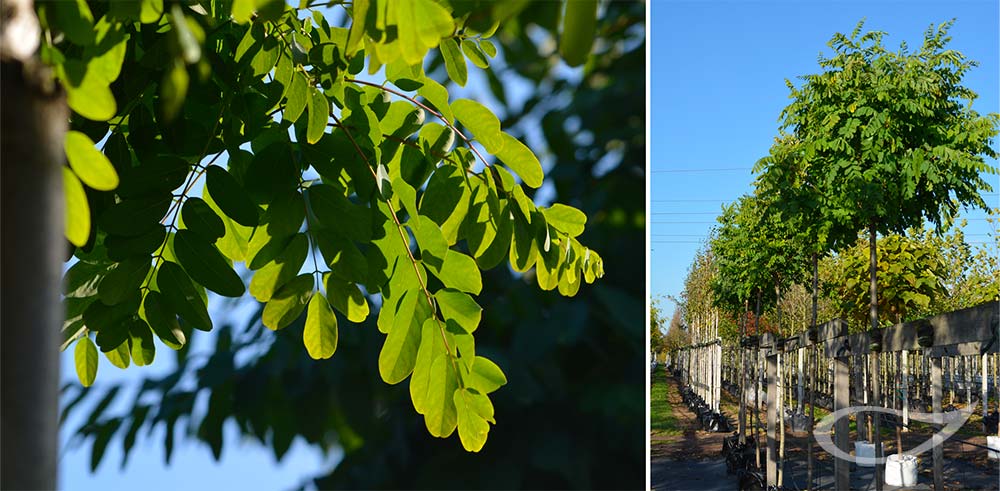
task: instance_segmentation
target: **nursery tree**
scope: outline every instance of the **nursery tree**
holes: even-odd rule
[[[857,232],[865,231],[869,237],[870,275],[870,328],[878,328],[876,235],[922,226],[926,219],[940,229],[948,226],[963,205],[987,208],[980,193],[992,189],[981,174],[997,172],[985,163],[985,157],[997,157],[990,145],[1000,120],[998,114],[981,115],[970,107],[977,94],[960,84],[963,76],[977,64],[948,47],[950,22],[927,28],[921,48],[912,53],[904,43],[895,53],[882,46],[883,31],[860,33],[864,24],[860,21],[850,36],[836,33],[828,44],[835,52],[832,58],[820,57],[822,73],[805,76],[801,88],[790,85],[792,102],[783,113],[783,127],[793,129],[796,137],[805,143],[805,158],[818,167],[814,175],[819,193],[825,196],[825,215]],[[876,482],[881,487],[881,466],[876,466]],[[878,357],[873,357],[873,372],[878,373]],[[876,417],[876,450],[878,446],[878,421]]]

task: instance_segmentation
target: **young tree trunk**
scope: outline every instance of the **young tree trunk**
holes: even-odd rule
[[[874,220],[869,224],[870,246],[870,308],[871,330],[878,329],[877,281],[877,260],[876,237],[876,226]],[[874,397],[872,404],[876,406],[880,405],[880,380],[879,357],[876,352],[872,357],[872,379],[873,383],[872,390]],[[875,458],[883,457],[881,449],[880,420],[880,415],[874,415],[874,437],[872,441],[875,447]],[[876,490],[881,491],[884,483],[882,465],[876,463],[875,468]]]
[[[815,409],[815,392],[817,388],[818,366],[818,352],[815,343],[812,347],[813,356],[811,358],[811,376],[809,390],[809,424],[808,428],[811,433],[814,427]],[[812,314],[811,325],[813,329],[817,329],[818,305],[818,254],[813,253],[812,260],[813,271],[812,294]],[[811,435],[807,439],[807,490],[812,491],[813,479],[813,439]]]
[[[0,71],[3,90],[0,135],[0,204],[3,225],[0,246],[3,305],[0,316],[0,381],[3,415],[0,420],[2,477],[0,489],[56,489],[58,434],[59,339],[63,313],[60,303],[61,268],[65,252],[62,180],[63,142],[68,120],[68,111],[64,97],[47,71],[31,58],[24,61],[4,57]],[[3,16],[8,17],[8,3]],[[4,33],[4,42],[11,42]]]

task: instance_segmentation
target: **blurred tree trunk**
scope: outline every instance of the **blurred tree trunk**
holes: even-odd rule
[[[3,304],[0,319],[0,379],[3,415],[0,426],[3,437],[0,452],[0,489],[55,489],[57,482],[58,427],[59,335],[63,314],[59,299],[64,246],[63,234],[64,214],[62,187],[63,140],[68,124],[68,111],[64,96],[49,73],[34,57],[38,28],[31,1],[5,1],[3,16],[4,28],[0,80],[3,89],[0,134],[0,219],[3,225],[0,249]]]

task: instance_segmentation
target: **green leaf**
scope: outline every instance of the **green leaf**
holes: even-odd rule
[[[330,103],[321,90],[314,90],[309,101],[309,119],[306,133],[308,143],[313,144],[318,142],[325,132],[326,126],[329,119]]]
[[[308,251],[308,240],[305,234],[296,234],[280,254],[257,271],[251,280],[249,289],[252,296],[260,302],[268,302],[276,292],[285,284],[296,277],[306,259]]]
[[[452,103],[452,108],[457,119],[475,135],[476,139],[482,143],[486,150],[492,154],[498,154],[503,148],[505,142],[499,119],[487,108],[478,102],[466,99],[459,99]]]
[[[400,55],[407,64],[414,65],[423,61],[428,50],[438,45],[441,38],[452,34],[454,23],[450,13],[443,7],[432,0],[399,0],[393,4],[396,11],[396,18],[405,20],[397,24]]]
[[[501,161],[521,177],[522,181],[527,185],[533,188],[537,188],[541,186],[544,176],[539,160],[531,151],[528,147],[512,136],[503,132],[503,144],[501,149],[496,155]]]
[[[454,390],[454,404],[456,408],[457,426],[461,442],[466,451],[479,452],[485,444],[489,430],[489,422],[494,422],[494,407],[487,396],[472,389],[465,388]]]
[[[84,312],[84,321],[89,330],[97,332],[96,341],[102,352],[108,352],[127,340],[128,334],[127,324],[129,317],[135,313],[133,305],[121,304],[109,307],[100,302],[94,302]]]
[[[495,45],[490,40],[486,39],[479,39],[479,46],[485,54],[491,58],[497,57],[497,49]]]
[[[417,90],[417,94],[423,97],[427,102],[441,113],[444,118],[449,121],[454,121],[454,117],[449,102],[449,98],[447,90],[440,84],[429,77],[425,77],[420,81],[424,84]]]
[[[282,119],[295,123],[305,110],[307,105],[311,103],[311,98],[309,94],[309,87],[305,76],[300,72],[296,71],[292,77],[291,82],[286,94],[287,98],[287,102],[284,110],[282,114]]]
[[[232,2],[231,15],[234,21],[239,24],[243,24],[250,21],[256,6],[256,0],[233,0]]]
[[[259,78],[269,73],[275,66],[278,59],[280,48],[274,36],[266,36],[260,43],[260,49],[253,57],[250,63],[254,78]]]
[[[197,234],[189,230],[180,230],[175,234],[174,245],[174,251],[180,264],[184,266],[191,278],[207,288],[221,295],[231,297],[241,297],[246,290],[242,280],[232,267],[229,261],[220,253],[216,247]]]
[[[355,284],[343,281],[327,273],[324,278],[325,286],[329,303],[347,317],[349,321],[356,323],[361,323],[368,317],[370,310],[365,297],[357,285]]]
[[[225,235],[226,230],[224,222],[206,202],[200,198],[196,197],[189,197],[182,206],[181,214],[184,224],[188,230],[196,233],[204,239],[212,243]]]
[[[115,305],[122,302],[131,294],[138,290],[148,274],[151,265],[149,256],[135,256],[121,262],[105,276],[98,287],[98,296],[105,305]]]
[[[489,60],[483,51],[477,43],[468,39],[464,39],[461,44],[461,48],[465,55],[473,64],[482,69],[485,69],[489,67]]]
[[[125,199],[136,199],[147,198],[151,195],[167,194],[184,184],[190,169],[190,164],[177,156],[159,156],[146,158],[141,166],[120,169],[121,182],[115,193]]]
[[[171,64],[170,69],[165,72],[161,85],[160,95],[161,107],[162,113],[165,121],[173,121],[179,113],[184,103],[189,85],[189,75],[186,66],[183,61],[179,59],[175,59]]]
[[[306,307],[313,295],[314,277],[310,274],[301,274],[280,288],[265,306],[262,315],[262,323],[270,329],[277,330],[288,326],[298,318]]]
[[[132,237],[126,237],[110,235],[105,238],[104,244],[107,249],[107,255],[109,259],[119,262],[131,257],[140,256],[145,256],[147,260],[151,254],[159,248],[163,243],[166,237],[166,227],[154,227],[150,231],[138,236]]]
[[[153,363],[155,356],[155,348],[153,340],[153,335],[149,325],[141,319],[133,319],[128,325],[129,335],[131,350],[131,356],[137,366],[145,366]]]
[[[165,196],[140,199],[128,199],[121,201],[107,209],[100,217],[99,222],[103,231],[111,235],[134,236],[145,234],[155,227],[160,226],[160,221],[166,213],[171,203],[170,194]]]
[[[85,387],[90,387],[95,380],[98,367],[98,353],[94,344],[88,336],[83,336],[77,343],[74,352],[74,359],[76,371],[81,384]]]
[[[457,375],[448,354],[442,354],[437,356],[433,362],[430,370],[426,404],[425,425],[431,435],[441,438],[445,438],[451,435],[457,424],[457,411],[454,400],[453,395],[458,386]]]
[[[68,59],[63,65],[62,70],[66,75],[62,76],[67,94],[67,103],[69,107],[82,116],[95,121],[106,121],[114,117],[117,111],[117,105],[109,83],[98,70],[92,70],[82,62],[74,59]]]
[[[156,291],[148,291],[144,298],[139,312],[140,318],[146,321],[149,326],[165,345],[175,350],[180,349],[186,342],[186,335],[180,327],[175,314],[168,307],[160,293]]]
[[[446,287],[451,288],[479,295],[482,289],[482,281],[480,272],[474,260],[470,257],[462,253],[449,249],[444,257],[444,261],[440,269],[435,272],[436,275]],[[435,271],[432,267],[428,269]]]
[[[140,22],[144,24],[152,23],[158,21],[164,12],[163,0],[141,0]]]
[[[450,289],[444,289],[439,291],[434,295],[444,319],[449,320],[453,320],[467,332],[472,334],[476,329],[481,321],[482,309],[470,295],[461,291]]]
[[[364,38],[365,24],[370,3],[369,0],[354,0],[351,7],[351,15],[352,19],[347,44],[345,48],[345,54],[348,56],[354,56],[363,45],[362,42]]]
[[[92,45],[95,39],[93,14],[85,0],[70,0],[66,1],[47,3],[46,5],[52,13],[51,21],[72,43],[82,46]]]
[[[435,359],[440,355],[447,354],[447,352],[437,318],[432,317],[423,322],[421,329],[420,345],[417,353],[411,378],[409,384],[409,390],[415,410],[420,414],[426,414],[427,406],[427,397],[431,368]]]
[[[326,359],[332,357],[336,350],[338,338],[337,320],[327,299],[319,294],[315,294],[309,302],[303,335],[304,344],[310,356],[314,359]]]
[[[71,130],[66,133],[64,147],[70,166],[83,183],[92,188],[101,191],[109,191],[115,189],[119,183],[119,178],[113,166],[106,156],[97,149],[93,142],[86,134]]]
[[[206,172],[206,186],[218,207],[230,218],[241,225],[248,227],[256,227],[259,219],[259,209],[253,202],[243,188],[230,173],[218,166],[209,166]]]
[[[563,18],[563,27],[559,43],[559,48],[567,64],[574,67],[581,65],[586,61],[591,50],[597,30],[597,14],[598,4],[597,0],[575,0],[566,2],[566,6]]]
[[[123,370],[128,368],[130,364],[130,356],[128,342],[126,340],[113,349],[104,352],[105,357],[116,367]]]
[[[463,170],[453,165],[443,165],[432,174],[425,191],[420,201],[419,208],[420,214],[428,217],[440,226],[448,245],[453,245],[457,242],[459,229],[469,209],[471,192],[468,187]]]
[[[188,276],[180,266],[172,262],[164,261],[157,270],[156,281],[162,295],[165,304],[187,322],[197,329],[207,331],[212,330],[212,321],[208,314],[205,302],[201,298]]]
[[[334,234],[326,228],[318,228],[311,231],[318,245],[326,264],[330,267],[331,273],[344,281],[356,283],[367,283],[368,268],[367,261],[358,248],[352,241]]]
[[[548,208],[538,208],[542,212],[548,224],[563,232],[567,233],[571,237],[577,237],[584,231],[587,218],[583,212],[573,207],[557,203]]]
[[[68,167],[62,167],[63,173],[63,189],[65,204],[65,216],[64,235],[73,244],[82,248],[89,240],[91,223],[90,207],[82,184],[75,174]]]
[[[502,370],[494,363],[490,360],[480,356],[476,356],[470,374],[464,378],[468,386],[487,394],[495,391],[508,382]]]
[[[222,238],[216,241],[216,245],[222,254],[233,261],[245,261],[249,247],[249,238],[255,229],[241,225],[231,219],[226,215],[222,211],[215,202],[209,190],[205,188],[202,195],[208,205],[217,215],[221,217],[225,227],[225,233]]]
[[[323,226],[332,232],[339,233],[346,238],[360,242],[366,242],[371,239],[372,230],[370,209],[364,206],[354,204],[339,190],[329,185],[322,184],[309,187],[307,191],[311,208]]]
[[[449,78],[460,86],[465,86],[468,79],[468,74],[466,60],[457,42],[452,37],[441,41],[440,47],[442,56]]]
[[[430,309],[419,290],[407,290],[404,295],[379,355],[379,369],[382,379],[388,384],[397,384],[406,378],[413,370],[421,340],[420,339],[423,322],[431,316]]]
[[[511,268],[517,272],[525,272],[531,268],[535,263],[538,257],[538,252],[535,242],[535,230],[526,220],[515,213],[515,218],[513,221],[512,240],[509,257]]]

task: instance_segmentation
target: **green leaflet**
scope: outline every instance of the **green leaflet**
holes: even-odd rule
[[[482,288],[480,271],[471,257],[450,249],[437,225],[429,217],[418,215],[415,221],[414,233],[421,250],[421,262],[439,278],[446,287],[478,294]]]
[[[509,257],[511,268],[517,272],[526,272],[534,265],[538,257],[538,250],[535,244],[535,228],[519,215],[515,213],[515,218],[513,221],[512,240]]]
[[[196,233],[211,243],[224,236],[226,231],[225,225],[221,218],[208,205],[205,201],[197,197],[189,197],[182,206],[181,215],[185,226],[191,231]]]
[[[129,344],[131,348],[131,357],[137,366],[143,366],[151,364],[154,360],[155,356],[155,349],[152,332],[149,325],[141,319],[134,318],[128,325]]]
[[[313,294],[314,279],[312,274],[303,274],[298,276],[278,290],[265,306],[262,316],[262,323],[270,329],[277,330],[286,327],[296,320],[305,309]]]
[[[584,231],[587,218],[583,212],[573,207],[557,203],[548,208],[538,208],[542,212],[548,224],[565,233],[569,234],[570,237],[577,237]]]
[[[364,206],[351,203],[342,192],[330,185],[321,184],[315,186],[311,186],[307,191],[311,208],[324,227],[332,232],[341,234],[346,238],[360,242],[370,241],[372,230],[370,209]]]
[[[66,238],[73,244],[82,248],[89,240],[91,224],[90,207],[83,186],[77,177],[69,168],[63,167],[63,189],[65,204],[65,218],[64,233]]]
[[[363,45],[365,22],[367,16],[369,5],[369,0],[355,0],[352,5],[351,12],[352,20],[345,51],[347,56],[354,56]]]
[[[110,235],[105,238],[104,244],[107,249],[108,258],[115,261],[122,261],[128,258],[138,256],[144,256],[148,260],[150,255],[162,245],[166,236],[166,227],[155,227],[140,236],[128,237]]]
[[[297,275],[306,259],[309,245],[307,235],[299,233],[295,235],[282,252],[256,272],[251,280],[249,289],[252,296],[260,302],[268,302],[277,290],[287,283]]]
[[[215,202],[209,190],[205,188],[202,195],[209,207],[222,219],[225,229],[225,233],[215,244],[223,255],[233,261],[245,261],[249,248],[249,238],[254,229],[240,224],[233,220],[223,212]]]
[[[459,99],[452,103],[452,108],[457,119],[474,134],[476,139],[481,142],[486,150],[490,153],[496,155],[502,150],[505,140],[501,128],[500,122],[494,113],[480,103],[466,99]]]
[[[100,216],[99,223],[102,229],[109,234],[125,236],[135,236],[144,234],[156,226],[160,226],[159,221],[164,217],[171,203],[170,194],[159,197],[140,199],[126,199],[110,207]]]
[[[464,175],[464,171],[453,165],[446,164],[437,169],[432,175],[425,192],[421,198],[419,206],[420,214],[426,216],[439,225],[449,246],[456,244],[458,237],[458,231],[468,211],[471,193]]]
[[[83,313],[85,325],[92,331],[97,331],[96,342],[103,352],[110,351],[126,340],[128,336],[128,332],[126,322],[135,312],[138,305],[137,301],[130,300],[129,302],[108,306],[100,302],[92,302]]]
[[[496,155],[506,166],[510,168],[521,177],[522,181],[527,185],[533,188],[537,188],[541,186],[544,176],[539,160],[529,148],[517,139],[506,133],[502,133],[503,144],[500,150]]]
[[[99,282],[107,273],[110,263],[105,261],[95,262],[91,262],[80,260],[70,267],[63,278],[63,293],[66,298],[82,298],[91,297],[97,294]]]
[[[150,257],[146,256],[135,256],[121,262],[105,276],[98,287],[98,296],[105,305],[115,305],[122,302],[130,295],[137,291],[146,277],[151,266]]]
[[[471,371],[464,379],[468,387],[472,387],[483,393],[487,394],[495,391],[508,382],[502,370],[495,363],[488,359],[480,356],[476,356],[473,363]]]
[[[489,67],[489,59],[477,43],[468,39],[464,39],[461,43],[462,50],[467,58],[476,66],[482,69],[485,69]]]
[[[83,336],[77,343],[74,352],[74,362],[78,378],[84,387],[88,387],[92,385],[96,377],[98,366],[98,353],[94,344],[88,336]]]
[[[286,246],[290,237],[299,231],[305,217],[305,204],[301,194],[297,192],[292,192],[278,199],[268,208],[263,217],[263,224],[254,230],[254,234],[250,241],[247,256],[249,260],[248,265],[249,269],[259,269],[278,255]]]
[[[421,330],[420,344],[417,353],[412,374],[409,385],[409,389],[414,408],[419,414],[426,414],[427,406],[427,394],[430,381],[430,373],[432,365],[437,356],[447,353],[443,337],[448,335],[442,334],[438,319],[431,317],[424,321]]]
[[[434,108],[449,122],[454,121],[454,115],[448,102],[449,99],[447,91],[443,86],[432,79],[425,77],[420,81],[424,84],[417,89],[417,94],[423,97]]]
[[[114,117],[117,112],[117,105],[109,82],[99,70],[91,68],[82,62],[74,59],[67,59],[62,68],[63,74],[60,78],[65,82],[64,87],[67,92],[67,103],[75,112],[88,119],[96,121],[106,121]]]
[[[47,5],[51,23],[57,28],[64,33],[67,38],[75,44],[83,46],[94,44],[94,19],[88,4],[83,0],[72,0],[63,2],[58,2]]]
[[[126,340],[112,349],[104,352],[105,357],[115,366],[120,369],[127,369],[130,364],[130,355],[128,341]]]
[[[148,291],[143,299],[139,314],[140,318],[144,320],[165,345],[175,350],[180,349],[186,342],[186,335],[180,327],[176,316],[165,303],[162,294],[156,291]]]
[[[160,105],[165,122],[174,120],[181,109],[187,94],[190,78],[186,66],[183,61],[179,59],[175,59],[170,65],[170,69],[165,72],[160,88]]]
[[[442,316],[446,319],[455,321],[460,326],[468,333],[473,333],[479,325],[482,313],[482,309],[471,296],[464,292],[452,289],[444,289],[436,292],[434,296],[437,301]]]
[[[494,415],[494,409],[488,397],[474,389],[466,388],[455,390],[453,396],[457,419],[457,426],[460,439],[465,450],[477,453],[485,444],[489,430],[489,421],[495,424]]]
[[[583,64],[587,59],[592,47],[597,29],[597,16],[598,4],[597,0],[576,0],[567,2],[563,18],[563,24],[559,44],[560,52],[568,65],[575,67]]]
[[[259,216],[259,209],[252,201],[247,193],[231,174],[219,166],[210,166],[206,171],[206,188],[211,194],[212,198],[222,212],[228,217],[241,225],[252,228],[258,224]]]
[[[212,321],[208,314],[206,305],[192,283],[187,274],[180,266],[172,262],[163,261],[156,274],[156,281],[163,298],[165,304],[194,328],[209,332],[212,328]]]
[[[350,240],[337,235],[325,228],[315,228],[311,231],[326,263],[330,268],[332,274],[344,281],[356,283],[367,283],[368,268],[366,260],[356,245]]]
[[[232,267],[231,263],[220,253],[216,247],[200,236],[189,230],[182,229],[175,234],[174,243],[174,251],[180,264],[184,266],[191,278],[207,288],[223,296],[236,297],[241,297],[246,290],[242,280]]]
[[[326,359],[332,357],[336,350],[338,341],[337,320],[327,299],[320,294],[314,294],[309,302],[303,335],[303,342],[310,356],[314,359]]]
[[[293,73],[290,83],[286,93],[287,101],[285,108],[282,114],[282,118],[293,123],[297,121],[305,110],[311,99],[309,95],[309,87],[304,74],[297,71]]]
[[[249,164],[243,177],[243,184],[250,198],[257,204],[269,204],[297,190],[301,173],[293,159],[293,152],[289,142],[284,140],[277,142],[273,142],[255,153]]]
[[[180,158],[170,156],[152,157],[144,160],[141,166],[120,169],[120,183],[115,193],[126,199],[138,199],[158,194],[167,194],[176,189],[184,183],[190,169],[190,165]]]
[[[421,126],[418,138],[418,142],[423,150],[425,160],[430,164],[434,166],[451,152],[455,142],[455,134],[452,129],[443,125],[432,122]],[[417,185],[422,184],[423,179],[416,180],[408,181]]]
[[[103,191],[109,191],[115,189],[119,183],[118,175],[108,158],[96,148],[93,141],[85,134],[77,131],[68,131],[65,136],[64,147],[69,165],[84,184],[96,190]]]
[[[495,45],[488,39],[479,39],[479,46],[486,55],[492,58],[497,56],[497,49]]]
[[[309,102],[309,116],[306,134],[307,134],[307,143],[314,144],[318,142],[325,132],[326,126],[329,119],[330,103],[321,90],[313,90]]]
[[[457,373],[448,354],[439,354],[433,362],[430,370],[425,409],[425,425],[429,433],[436,437],[445,438],[451,435],[457,424],[457,411],[453,396],[458,387]]]
[[[406,378],[413,371],[418,349],[421,341],[421,331],[424,321],[431,316],[430,308],[421,291],[417,290],[409,290],[404,295],[401,302],[379,356],[379,369],[382,379],[388,384],[397,384]]]
[[[536,277],[539,287],[543,290],[553,290],[558,286],[560,265],[565,258],[565,250],[563,246],[555,244],[549,244],[550,236],[550,230],[547,225],[543,225],[545,228],[542,237],[543,242],[538,251],[538,259],[536,262]]]
[[[407,64],[414,65],[422,62],[428,50],[437,46],[442,37],[451,35],[454,28],[454,22],[449,12],[439,4],[431,0],[400,0],[393,3],[389,8],[395,7],[395,17],[401,21],[397,24],[400,54]]]
[[[323,276],[328,299],[330,304],[347,317],[349,321],[357,323],[363,322],[368,316],[370,312],[366,298],[356,284],[343,281],[329,273]]]
[[[260,43],[260,49],[253,57],[250,64],[254,77],[258,78],[262,77],[271,71],[275,66],[278,59],[280,48],[277,41],[273,35],[265,37]]]
[[[445,64],[446,70],[450,79],[460,86],[465,86],[468,79],[468,72],[466,60],[457,42],[452,37],[441,41],[440,48],[441,54]]]

